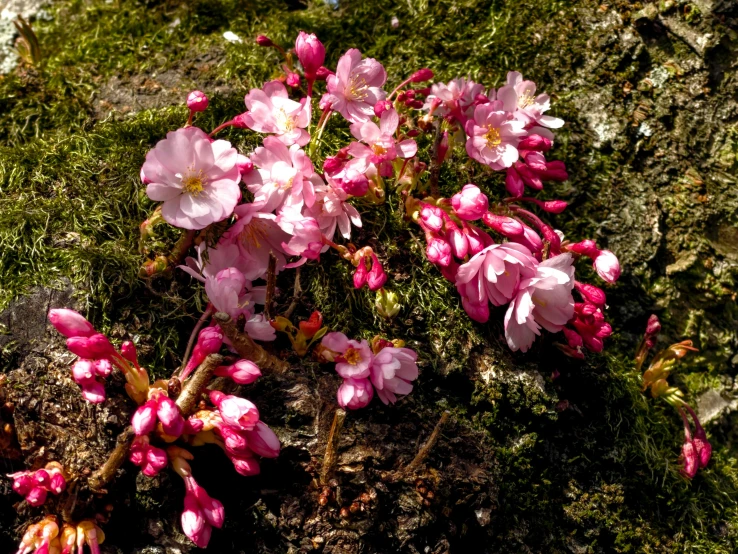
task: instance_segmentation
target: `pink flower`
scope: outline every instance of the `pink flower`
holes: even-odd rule
[[[251,295],[247,291],[251,288],[251,284],[238,269],[232,267],[221,270],[215,277],[208,277],[205,282],[205,290],[209,300],[217,311],[227,313],[234,319],[242,315],[249,317],[252,312],[252,304]]]
[[[89,337],[96,333],[95,328],[80,314],[73,310],[61,308],[62,309],[51,309],[48,314],[48,318],[57,331],[68,338],[75,337]]]
[[[260,278],[262,274],[255,271],[253,259],[235,243],[221,240],[215,247],[208,247],[206,240],[196,246],[197,258],[189,257],[185,258],[186,265],[177,266],[199,281],[205,282],[208,277],[214,277],[221,271],[228,268],[236,268],[249,280]]]
[[[304,71],[305,76],[308,81],[315,81],[317,72],[325,61],[325,47],[315,34],[310,34],[300,31],[295,44],[295,51]]]
[[[258,204],[248,203],[237,206],[234,213],[238,219],[224,235],[219,245],[230,242],[238,245],[243,259],[248,261],[249,267],[245,268],[239,265],[232,265],[242,271],[248,280],[254,280],[265,276],[268,268],[270,250],[277,259],[277,271],[283,270],[286,264],[285,254],[280,244],[289,240],[289,235],[282,230],[276,222],[276,215],[263,212]]]
[[[244,385],[252,383],[255,381],[262,375],[260,369],[252,362],[245,359],[241,359],[234,364],[229,366],[219,366],[214,372],[216,376],[225,377],[229,378],[239,385]]]
[[[141,468],[143,474],[151,478],[156,475],[167,466],[168,459],[165,451],[150,444],[148,436],[137,436],[134,440],[130,447],[129,460],[135,465]]]
[[[226,424],[240,430],[252,430],[259,420],[259,412],[255,405],[251,402],[237,396],[225,395],[222,393],[216,394],[217,390],[210,393],[210,400],[216,405],[223,420]]]
[[[344,380],[337,392],[337,400],[339,405],[343,408],[354,409],[358,409],[366,407],[372,399],[374,394],[374,389],[369,379],[355,379],[349,378]]]
[[[556,129],[563,126],[564,120],[542,114],[550,108],[550,99],[548,95],[542,94],[535,96],[536,86],[534,82],[524,80],[521,73],[513,71],[508,73],[506,85],[497,90],[497,100],[502,101],[504,111],[510,112],[527,125],[538,125],[548,128]]]
[[[386,93],[380,88],[385,84],[387,77],[386,72],[381,64],[372,58],[361,59],[361,52],[357,49],[349,49],[339,60],[335,75],[328,76],[327,81],[328,96],[326,101],[330,103],[332,109],[340,113],[344,118],[353,123],[361,123],[369,120],[374,114],[374,107],[377,102],[385,99]]]
[[[509,119],[509,113],[500,110],[496,102],[481,104],[474,109],[474,117],[466,123],[465,128],[468,138],[466,144],[466,149],[469,156],[495,170],[501,170],[511,166],[519,157],[517,146],[520,140],[526,133],[523,122],[513,119]]]
[[[275,134],[277,139],[286,146],[297,144],[302,147],[309,142],[310,137],[306,129],[310,118],[309,105],[306,99],[301,102],[297,102],[288,98],[287,90],[281,82],[275,80],[265,84],[262,89],[253,89],[245,96],[245,103],[249,111],[243,115],[243,121],[246,126],[257,132]]]
[[[212,528],[206,520],[202,509],[192,493],[188,492],[185,496],[184,501],[184,508],[181,517],[181,525],[184,534],[200,548],[205,548],[209,542],[212,532]]]
[[[157,405],[156,401],[154,399],[150,399],[135,411],[132,417],[131,424],[136,435],[141,436],[147,435],[153,431],[156,425],[157,419],[156,415]]]
[[[342,189],[348,195],[360,197],[367,194],[369,187],[369,181],[365,173],[361,173],[352,167],[347,167],[341,171],[336,172],[329,176],[327,171],[326,173],[328,181],[334,188]]]
[[[157,400],[157,417],[162,426],[163,432],[170,436],[179,437],[183,432],[185,423],[182,414],[174,401],[166,396],[162,395]]]
[[[226,140],[218,140],[211,142],[207,134],[194,126],[167,133],[167,138],[159,142],[147,155],[142,171],[151,182],[147,185],[147,194],[151,200],[164,202],[161,211],[163,218],[173,226],[188,229],[201,229],[215,222],[222,221],[231,215],[241,196],[239,185],[240,175],[237,165],[237,153]]]
[[[264,314],[260,313],[254,315],[245,322],[244,330],[252,339],[260,341],[274,341],[276,338],[276,330],[272,327]]]
[[[397,395],[408,395],[412,390],[412,381],[418,378],[417,353],[409,348],[384,347],[374,358],[371,365],[371,381],[375,388],[380,399],[385,404],[397,402]]]
[[[264,139],[262,147],[258,147],[251,156],[251,160],[257,169],[243,176],[249,190],[256,196],[254,202],[262,212],[271,212],[285,205],[299,210],[304,206],[311,207],[315,199],[314,187],[323,183],[322,179],[314,172],[311,161],[295,143],[289,149],[277,138],[270,136]]]
[[[366,340],[358,341],[348,339],[343,333],[337,332],[332,332],[325,335],[321,342],[322,346],[340,355],[335,357],[336,363],[336,372],[345,379],[349,378],[358,379],[369,377],[373,354],[371,348]]]
[[[360,215],[356,208],[347,202],[348,194],[345,189],[329,184],[316,187],[316,202],[305,214],[315,219],[323,235],[332,240],[337,229],[344,238],[351,239],[351,224],[360,228],[362,224]],[[365,176],[362,175],[365,185],[367,181]],[[329,183],[333,182],[333,178],[329,178]]]
[[[311,217],[304,217],[300,212],[295,209],[283,209],[278,215],[276,221],[281,228],[292,237],[287,242],[283,242],[281,246],[286,253],[292,255],[301,256],[304,262],[307,259],[318,259],[324,246],[322,239],[321,229],[317,221]]]
[[[574,269],[572,265],[573,259],[571,254],[563,254],[549,259],[539,264],[535,276],[524,280],[520,283],[518,293],[509,306],[504,320],[506,341],[513,352],[519,350],[527,352],[542,327],[551,332],[560,332],[574,314],[574,301],[571,293],[574,283]]]
[[[393,108],[382,113],[379,127],[373,121],[366,121],[352,124],[350,128],[352,135],[361,142],[351,142],[348,152],[355,158],[348,165],[360,173],[365,173],[369,166],[373,165],[377,167],[380,175],[387,177],[394,174],[394,169],[391,162],[396,158],[409,158],[415,155],[417,151],[417,145],[413,139],[407,139],[397,143],[394,136],[399,123],[399,116]]]
[[[617,281],[620,275],[621,270],[618,258],[610,250],[601,250],[598,255],[594,258],[594,267],[597,273],[602,279],[611,284]]]
[[[258,421],[253,430],[245,432],[248,442],[248,446],[251,451],[260,456],[268,458],[276,458],[279,454],[281,446],[279,439],[275,433],[262,421]]]
[[[97,333],[87,337],[77,336],[68,338],[66,342],[67,348],[73,353],[82,358],[92,359],[107,358],[117,355],[107,336]]]
[[[451,203],[457,216],[467,221],[471,221],[479,219],[488,211],[489,201],[486,195],[474,184],[467,184],[457,193],[451,199]]]
[[[526,247],[513,243],[491,245],[472,257],[468,262],[460,266],[456,275],[456,286],[460,294],[469,304],[476,306],[490,302],[496,306],[500,306],[510,301],[516,295],[520,281],[533,277],[536,273],[537,262]],[[471,318],[480,317],[483,312],[478,309],[472,309]]]
[[[234,465],[234,469],[241,475],[246,476],[252,476],[260,474],[260,466],[257,460],[251,456],[239,457],[241,456],[230,456],[231,461]]]
[[[434,113],[443,116],[451,114],[464,125],[466,119],[472,115],[477,96],[483,93],[484,89],[483,85],[478,84],[466,79],[460,78],[451,81],[447,84],[441,83],[432,84],[430,92],[423,107],[426,110],[431,110],[434,105],[435,107]]]

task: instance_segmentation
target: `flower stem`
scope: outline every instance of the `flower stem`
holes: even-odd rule
[[[197,322],[190,336],[185,352],[181,366],[175,373],[179,373],[181,374],[186,366],[197,336],[200,330],[207,320],[213,315],[214,311],[212,305],[208,304],[208,306]]]

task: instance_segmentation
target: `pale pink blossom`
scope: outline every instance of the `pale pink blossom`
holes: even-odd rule
[[[376,166],[380,175],[385,177],[392,176],[394,172],[392,161],[398,157],[407,159],[415,155],[417,151],[417,145],[414,140],[408,139],[398,142],[394,139],[399,122],[399,116],[395,110],[391,109],[382,113],[379,126],[372,121],[355,123],[350,126],[351,133],[359,142],[351,142],[348,152],[355,158],[349,163],[349,167],[364,174],[370,165]]]
[[[542,327],[551,332],[561,331],[565,324],[574,316],[574,301],[572,295],[574,283],[574,269],[572,265],[573,259],[571,254],[565,253],[542,262],[537,266],[536,275],[521,282],[516,296],[509,306],[504,320],[506,341],[513,351],[519,350],[527,352]]]
[[[497,100],[502,101],[504,111],[510,112],[527,125],[536,125],[548,128],[555,129],[563,127],[564,120],[543,114],[550,109],[550,97],[546,94],[535,95],[536,89],[535,82],[524,80],[521,73],[513,71],[508,73],[506,85],[497,90]]]
[[[269,321],[263,313],[252,315],[245,323],[244,330],[252,339],[260,341],[274,341],[276,338],[276,330],[270,325]],[[254,297],[256,301],[263,304],[263,300],[261,300],[257,297]]]
[[[249,292],[252,283],[246,279],[242,272],[233,267],[221,270],[214,276],[209,276],[205,282],[205,291],[210,302],[218,312],[225,312],[235,319],[242,315],[249,317],[253,311],[253,303],[252,296]]]
[[[270,252],[277,258],[276,271],[281,271],[286,265],[285,253],[281,245],[290,239],[288,234],[284,232],[276,222],[276,215],[262,211],[259,205],[251,203],[238,205],[234,211],[237,221],[226,231],[218,246],[218,250],[223,245],[228,243],[237,244],[244,262],[232,265],[242,271],[249,281],[265,277],[267,272]],[[246,262],[249,267],[242,267]]]
[[[317,221],[311,217],[305,217],[298,211],[294,209],[282,209],[278,215],[276,221],[285,232],[291,236],[287,242],[283,242],[281,246],[284,252],[291,255],[301,256],[303,262],[309,259],[318,259],[321,252],[324,246],[322,239],[321,229]]]
[[[161,213],[163,218],[173,226],[188,229],[201,229],[215,222],[222,221],[230,216],[241,197],[239,182],[241,177],[237,164],[237,152],[228,141],[222,140],[211,141],[206,133],[195,127],[188,127],[171,132],[148,153],[142,171],[148,181],[147,194],[151,200],[163,202]]]
[[[494,102],[487,104],[479,104],[474,111],[474,118],[467,121],[465,128],[468,138],[466,144],[466,149],[469,156],[478,161],[496,170],[501,170],[511,166],[519,157],[517,146],[520,140],[526,133],[523,122],[515,119],[510,119],[508,113],[499,109],[498,102]]]
[[[384,404],[395,403],[398,395],[403,396],[409,394],[413,387],[411,382],[418,378],[417,353],[408,348],[385,347],[375,355],[370,368],[372,382],[380,399]]]
[[[497,307],[507,303],[516,295],[518,287],[522,280],[535,276],[538,263],[527,248],[521,245],[513,243],[491,245],[472,257],[468,262],[460,266],[456,275],[456,286],[462,298],[466,300],[465,309],[469,303],[475,308],[481,304],[491,303]],[[476,320],[484,310],[473,309],[469,316]]]
[[[314,205],[307,211],[307,215],[316,220],[323,235],[332,240],[337,229],[344,238],[351,239],[351,224],[358,228],[362,227],[361,216],[354,206],[347,202],[349,196],[344,189],[328,184],[316,187],[316,200]],[[329,178],[329,184],[333,180]]]
[[[330,103],[331,108],[341,114],[344,118],[353,123],[359,123],[367,121],[374,116],[374,107],[377,102],[385,99],[386,93],[380,88],[385,84],[387,77],[386,71],[381,64],[374,59],[368,58],[362,60],[361,53],[358,49],[349,49],[339,60],[335,75],[328,76],[327,81],[328,95],[325,99],[326,103]]]
[[[457,216],[467,221],[471,221],[479,219],[488,211],[489,203],[488,197],[474,184],[465,184],[461,191],[455,194],[451,199],[451,203]]]
[[[345,335],[339,332],[331,332],[324,336],[321,343],[325,348],[332,351],[338,355],[334,358],[336,362],[336,371],[341,377],[357,379],[369,377],[373,354],[371,348],[366,340],[359,341],[351,340]]]
[[[243,431],[252,430],[259,420],[259,412],[255,405],[251,402],[238,396],[226,395],[218,391],[210,391],[210,398],[213,404],[217,406],[222,419],[226,424]]]
[[[197,258],[189,257],[185,258],[186,265],[177,266],[199,281],[204,282],[210,277],[214,277],[221,271],[228,268],[235,268],[245,275],[246,279],[253,280],[261,277],[262,273],[255,273],[253,259],[235,243],[227,241],[220,241],[215,247],[208,247],[205,240],[196,246]]]
[[[323,183],[322,179],[314,171],[311,161],[297,144],[293,144],[289,149],[275,137],[269,136],[264,139],[263,146],[256,148],[250,158],[256,169],[245,175],[243,180],[255,197],[254,202],[262,212],[271,212],[284,206],[302,210],[303,205],[311,207],[315,199],[314,187]]]
[[[429,110],[434,106],[436,106],[434,113],[443,116],[451,114],[463,124],[467,118],[472,115],[477,97],[484,92],[484,86],[463,78],[459,78],[451,81],[447,84],[443,83],[436,83],[431,86],[430,94],[427,96],[423,109]]]
[[[337,402],[343,408],[354,409],[358,409],[368,406],[374,395],[374,390],[370,380],[366,378],[362,379],[355,379],[349,378],[344,380],[338,389],[337,394]]]
[[[303,146],[309,142],[310,136],[305,129],[308,125],[310,119],[309,104],[307,98],[300,102],[289,99],[285,86],[278,80],[265,83],[262,89],[253,89],[245,96],[245,103],[249,111],[243,114],[243,123],[252,130],[263,133],[273,133],[278,140],[288,147],[294,144]]]

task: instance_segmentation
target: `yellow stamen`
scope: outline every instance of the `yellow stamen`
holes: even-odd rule
[[[355,100],[362,101],[366,99],[368,95],[368,87],[364,78],[360,75],[351,77],[349,81],[348,92],[347,90],[346,96],[350,101]]]
[[[517,104],[519,108],[523,109],[529,106],[534,103],[534,99],[533,95],[529,93],[525,93],[518,98]]]
[[[485,137],[487,144],[490,148],[494,148],[500,145],[502,141],[499,130],[500,129],[489,127]]]
[[[360,351],[352,347],[349,347],[344,354],[344,360],[351,365],[355,365],[361,361],[361,355]]]
[[[195,172],[189,167],[188,171],[182,179],[182,183],[184,191],[189,194],[196,197],[203,191],[203,184],[204,176],[202,170]]]

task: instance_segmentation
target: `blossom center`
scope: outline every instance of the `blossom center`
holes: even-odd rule
[[[277,112],[276,117],[277,126],[287,132],[294,130],[295,126],[295,120],[293,116],[288,115],[284,109],[280,108]]]
[[[494,148],[500,145],[502,141],[500,133],[498,128],[488,127],[488,132],[484,135],[488,146],[491,148]]]
[[[185,192],[196,197],[203,191],[204,177],[202,170],[195,172],[191,169],[188,169],[188,171],[182,179],[181,181]]]
[[[371,146],[371,150],[373,151],[375,155],[379,156],[384,155],[387,151],[387,149],[382,146],[378,144],[375,144]]]
[[[368,87],[364,78],[360,75],[355,75],[350,78],[347,90],[346,97],[351,101],[362,101],[366,99],[368,95]]]
[[[286,191],[287,190],[291,189],[293,185],[294,177],[290,177],[290,178],[283,182],[282,186],[281,184],[281,189]]]
[[[359,350],[352,347],[349,347],[346,351],[343,356],[347,363],[351,365],[357,365],[361,360],[361,353]]]
[[[526,92],[522,95],[518,97],[518,101],[517,104],[520,109],[524,109],[533,104],[534,103],[534,99],[532,94]]]
[[[261,247],[261,241],[266,239],[267,233],[267,224],[260,219],[254,218],[251,222],[244,227],[240,234],[240,238],[243,243],[248,246],[252,246],[257,249]]]

